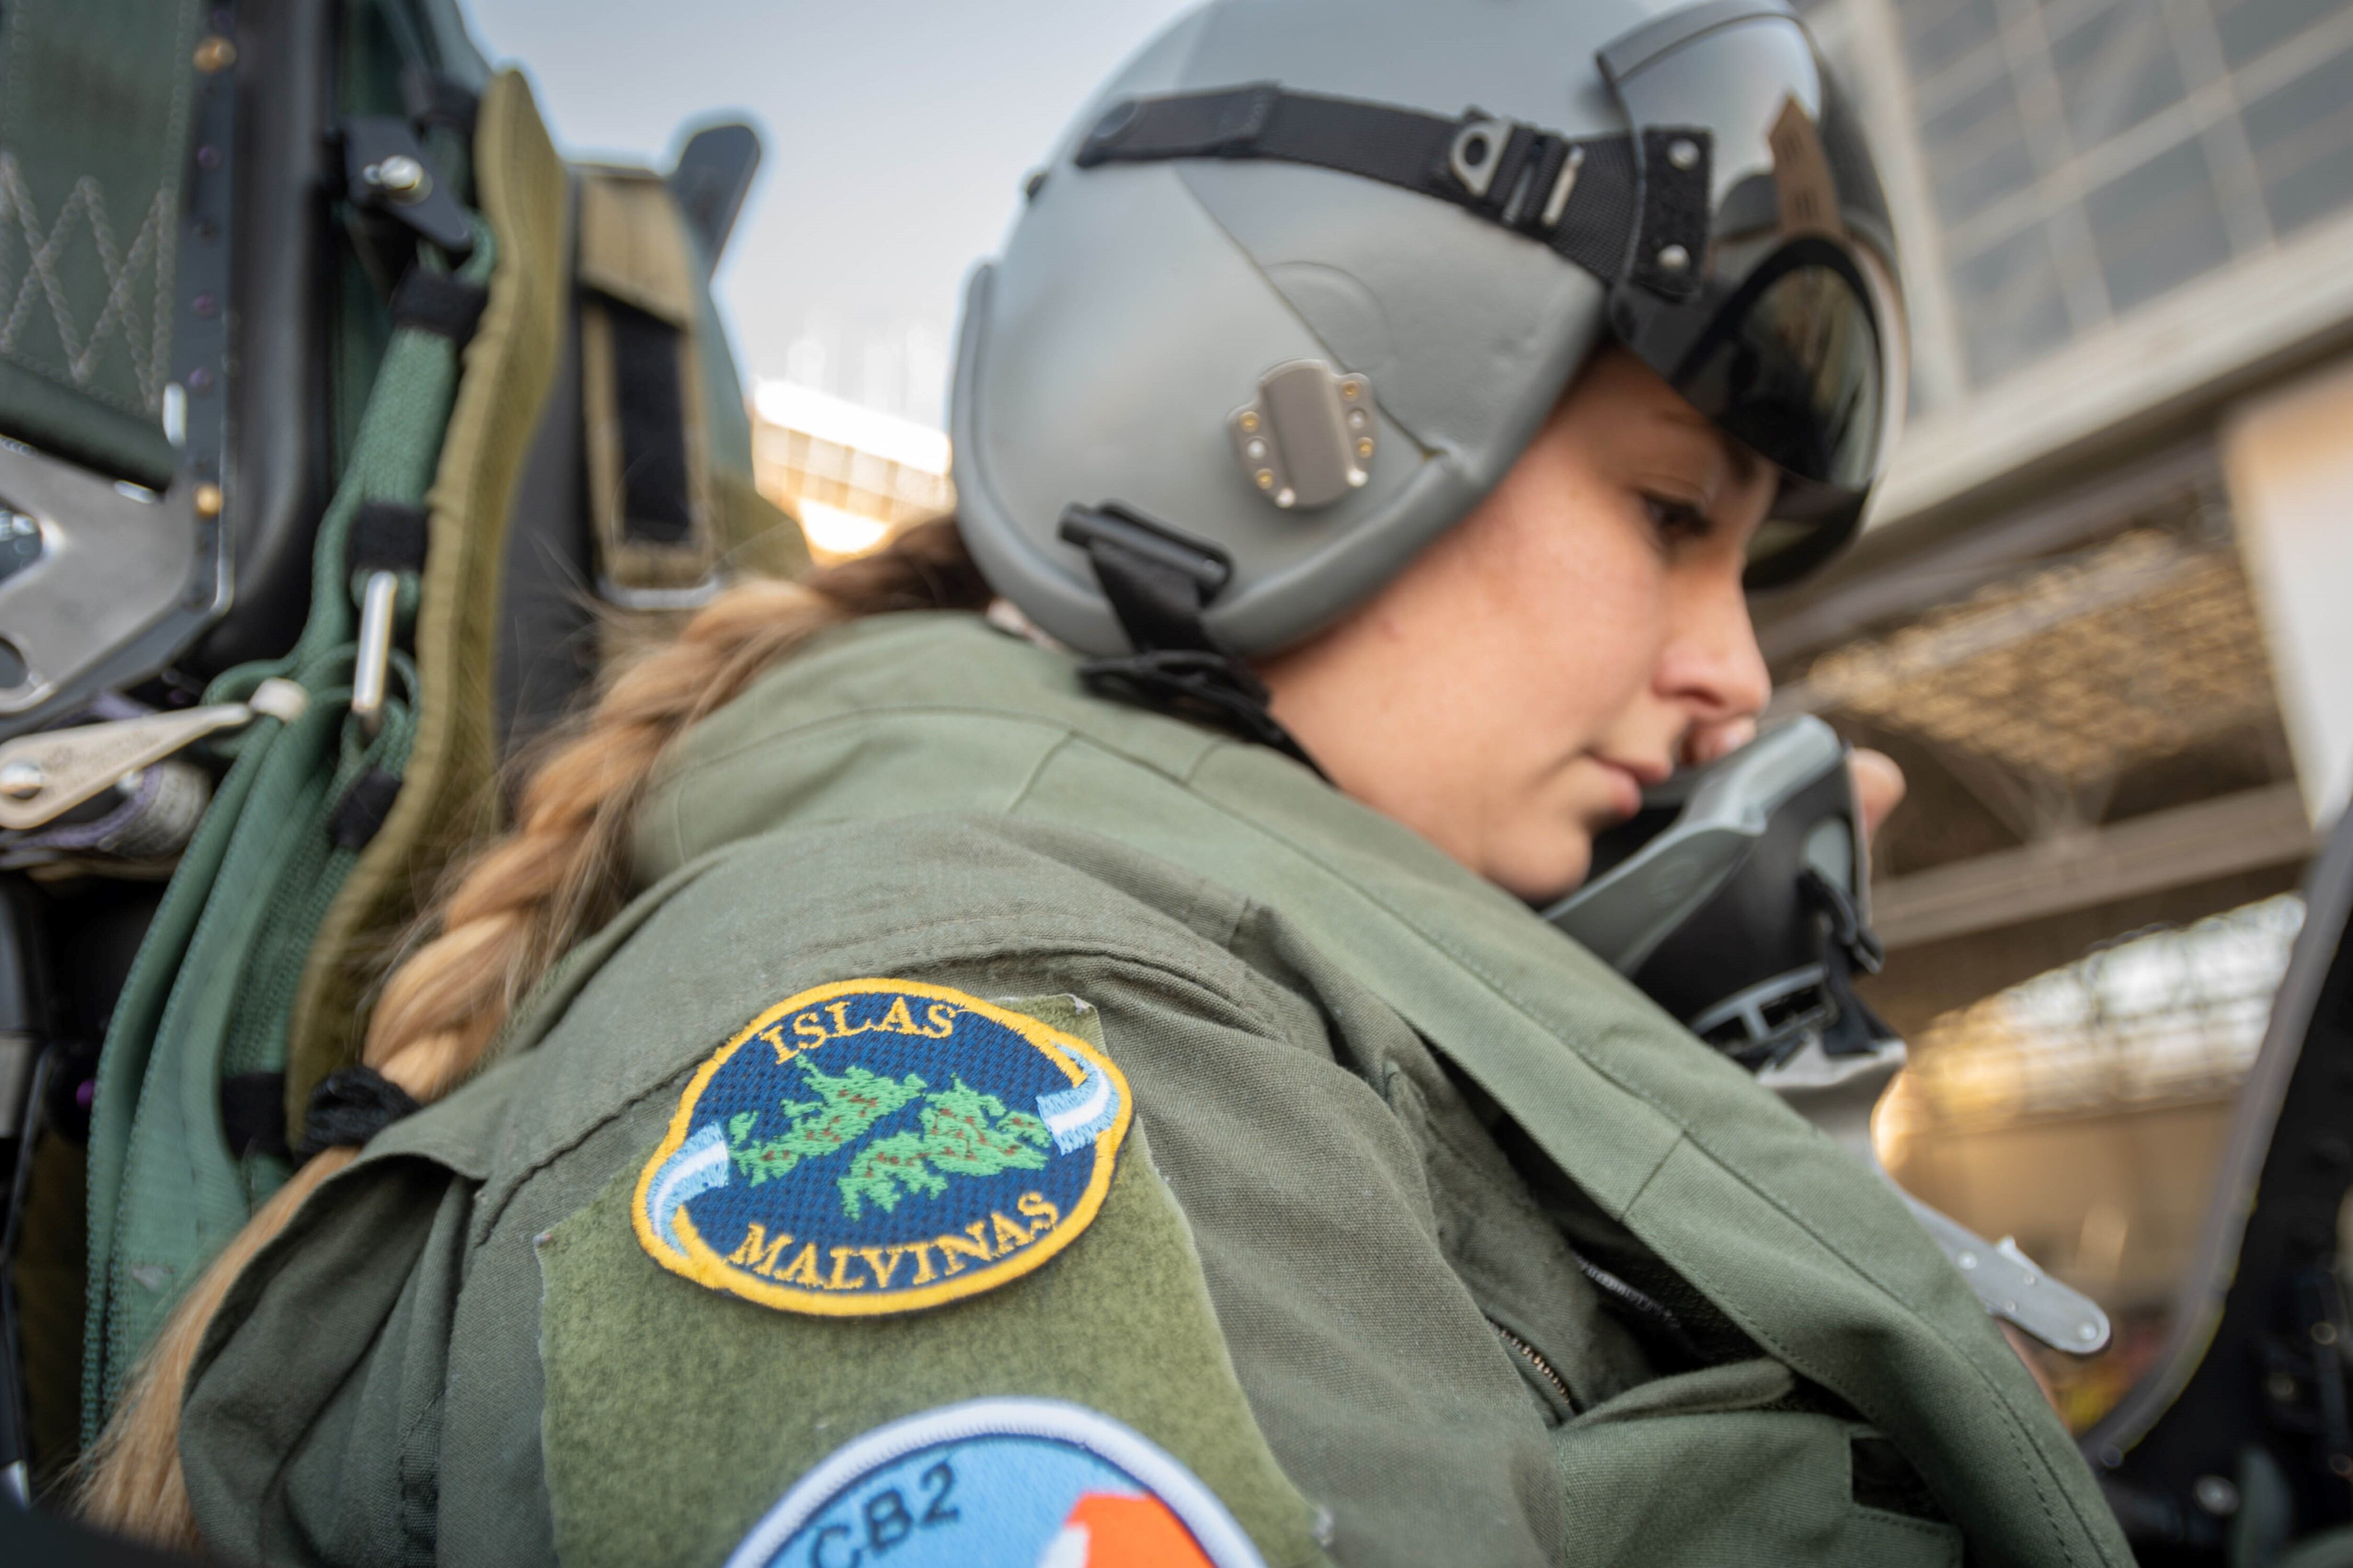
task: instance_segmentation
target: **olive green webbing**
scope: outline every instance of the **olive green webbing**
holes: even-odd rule
[[[365,992],[447,857],[489,817],[497,747],[491,713],[503,557],[515,490],[556,370],[564,323],[565,174],[521,74],[507,70],[492,80],[480,103],[472,161],[482,214],[500,241],[488,306],[465,352],[465,367],[430,491],[429,552],[416,633],[417,737],[394,806],[322,914],[302,929],[317,931],[294,995],[272,1001],[276,1017],[292,1009],[284,1054],[289,1126],[298,1126],[312,1089],[329,1073],[355,1060],[365,1025]]]
[[[95,1436],[129,1372],[186,1285],[288,1173],[282,1159],[228,1149],[219,1110],[223,1076],[284,1066],[287,1019],[316,922],[357,857],[332,841],[327,824],[353,784],[372,769],[399,774],[414,742],[415,669],[396,654],[382,724],[372,737],[349,714],[359,584],[344,568],[346,538],[364,502],[420,503],[434,473],[459,381],[459,350],[448,338],[415,327],[396,331],[369,398],[356,447],[321,523],[315,550],[311,616],[290,654],[229,670],[206,693],[210,701],[239,700],[269,677],[302,685],[311,704],[291,724],[262,717],[237,740],[237,756],[146,936],[110,1025],[98,1075],[90,1146],[90,1270],[84,1346],[84,1438]],[[498,250],[488,228],[476,224],[476,250],[459,276],[478,284],[489,276]],[[414,607],[417,584],[406,579],[401,600]]]
[[[199,0],[13,0],[0,10],[0,431],[100,470],[162,489],[176,466],[160,416],[170,369],[182,175],[188,165],[196,45],[206,6]]]

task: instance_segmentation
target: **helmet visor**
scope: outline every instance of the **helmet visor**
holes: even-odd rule
[[[1906,376],[1901,300],[1894,281],[1892,230],[1878,179],[1856,124],[1797,17],[1770,0],[1716,0],[1662,16],[1600,51],[1599,64],[1630,123],[1638,162],[1706,160],[1706,241],[1701,256],[1638,253],[1656,240],[1642,235],[1609,299],[1612,332],[1722,430],[1775,464],[1783,475],[1782,496],[1752,558],[1752,584],[1788,581],[1850,537],[1894,443]]]

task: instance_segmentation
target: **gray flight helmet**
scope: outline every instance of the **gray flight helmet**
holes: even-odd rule
[[[1738,179],[1740,131],[1718,135],[1715,199],[1685,134],[1629,122],[1644,58],[1761,22],[1818,67],[1800,25],[1781,0],[1716,0],[1681,9],[1634,0],[1211,0],[1148,44],[1082,110],[1038,175],[999,258],[976,268],[965,297],[952,398],[954,469],[963,535],[989,582],[1047,633],[1092,656],[1127,653],[1136,644],[1066,512],[1105,510],[1210,558],[1198,622],[1220,651],[1247,656],[1280,648],[1329,624],[1377,590],[1501,480],[1598,344],[1612,332],[1660,365],[1724,362],[1722,335],[1660,324],[1628,279],[1650,281],[1672,300],[1725,297],[1742,279],[1715,279],[1711,218],[1790,181]],[[1841,251],[1859,251],[1883,341],[1902,342],[1884,203],[1847,121],[1808,166],[1839,171]],[[1809,487],[1802,451],[1783,461],[1793,523],[1767,531],[1806,565],[1851,534],[1896,417],[1877,386],[1856,418],[1873,419],[1872,471],[1861,486]],[[1251,137],[1303,102],[1323,115],[1288,152]],[[1583,247],[1537,232],[1538,209],[1554,220],[1575,186]],[[1717,420],[1778,458],[1771,421]],[[1654,264],[1660,255],[1710,258],[1676,279]],[[1694,374],[1687,396],[1720,395],[1724,377]],[[1872,374],[1901,385],[1901,368],[1884,353]],[[1799,97],[1835,97],[1826,77]],[[1657,242],[1673,220],[1687,246]]]

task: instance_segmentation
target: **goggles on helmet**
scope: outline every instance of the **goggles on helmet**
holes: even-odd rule
[[[1332,169],[1438,197],[1547,246],[1607,285],[1610,331],[1721,429],[1776,465],[1783,479],[1774,514],[1751,548],[1750,585],[1790,582],[1851,538],[1897,431],[1906,372],[1892,231],[1873,167],[1853,121],[1799,19],[1778,0],[1709,0],[1651,21],[1599,51],[1598,62],[1630,125],[1622,135],[1574,139],[1472,110],[1455,121],[1397,106],[1293,91],[1274,83],[1118,100],[1108,107],[1074,153],[1077,166],[1193,158],[1277,160]]]
[[[1717,426],[1778,466],[1784,479],[1778,505],[1752,553],[1751,585],[1788,582],[1851,536],[1899,428],[1907,367],[1891,226],[1872,160],[1852,115],[1799,21],[1779,5],[1753,0],[1715,0],[1654,20],[1600,50],[1599,63],[1633,132],[1632,146],[1649,216],[1661,169],[1706,169],[1703,197],[1705,242],[1694,250],[1642,226],[1608,302],[1612,332]],[[1674,128],[1707,126],[1705,142]]]

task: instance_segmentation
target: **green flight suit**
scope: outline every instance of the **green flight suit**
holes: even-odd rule
[[[828,635],[692,732],[639,816],[636,901],[539,988],[478,1080],[378,1137],[247,1271],[208,1335],[186,1405],[182,1451],[201,1529],[222,1555],[276,1563],[720,1563],[794,1483],[861,1433],[976,1396],[1040,1395],[1096,1410],[1158,1445],[1225,1503],[1268,1563],[1743,1563],[2124,1564],[2129,1556],[2074,1448],[1964,1284],[1880,1182],[1516,901],[1272,752],[1084,694],[1071,662],[959,615],[883,616]],[[638,1183],[702,1065],[767,1008],[812,987],[877,975],[1000,1000],[1100,1049],[1132,1086],[1135,1117],[1099,1215],[1048,1264],[981,1295],[889,1317],[812,1317],[721,1292],[659,1267],[631,1226]]]

